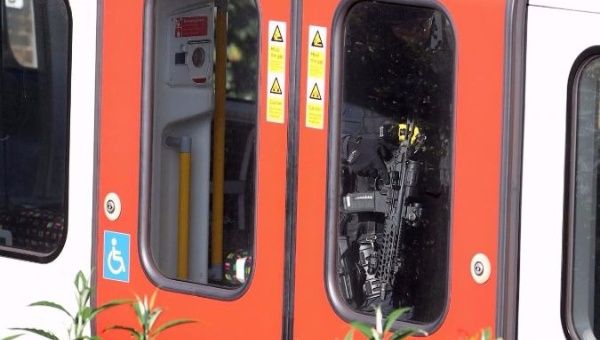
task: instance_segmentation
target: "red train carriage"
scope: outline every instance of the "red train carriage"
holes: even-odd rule
[[[432,339],[462,339],[487,331],[506,339],[555,338],[600,339],[600,312],[597,231],[598,133],[600,122],[599,4],[591,0],[470,1],[460,0],[276,0],[102,0],[94,7],[84,0],[5,0],[0,3],[2,55],[0,62],[0,296],[0,336],[16,327],[48,328],[59,333],[66,321],[25,306],[35,300],[52,300],[70,306],[72,275],[79,270],[92,273],[93,307],[117,299],[158,294],[157,304],[164,310],[163,320],[182,318],[198,321],[167,330],[163,338],[213,338],[334,339],[346,336],[351,320],[374,324],[378,307],[385,316],[401,306],[409,309],[394,324],[394,329],[413,328]],[[135,327],[134,313],[122,306],[99,313],[90,332],[105,338],[121,339],[127,335],[110,327]]]
[[[159,286],[159,300],[168,316],[198,319],[199,323],[171,331],[171,337],[261,336],[307,339],[344,337],[350,320],[371,320],[377,303],[387,310],[403,305],[412,309],[397,326],[410,324],[428,332],[432,338],[446,339],[469,335],[497,324],[500,218],[500,186],[504,82],[506,2],[475,3],[447,1],[336,2],[228,1],[228,24],[223,23],[223,3],[157,1],[103,2],[98,202],[116,202],[121,208],[117,217],[100,204],[97,213],[97,269],[98,303],[133,293],[149,293]],[[128,243],[130,272],[123,278],[105,272],[112,239]],[[382,148],[380,129],[389,128],[387,154],[371,174],[372,148]],[[101,315],[97,330],[128,319],[125,310]],[[349,156],[364,152],[354,164]]]

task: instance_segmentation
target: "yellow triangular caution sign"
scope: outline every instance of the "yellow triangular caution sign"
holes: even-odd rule
[[[312,42],[312,46],[315,47],[323,48],[323,42],[321,37],[319,31],[316,31],[316,33],[314,37]]]
[[[271,41],[278,42],[284,42],[283,37],[280,30],[279,26],[277,25],[275,28],[274,32],[272,36]]]
[[[322,100],[322,98],[316,82],[310,94],[309,98],[316,100]]]
[[[282,90],[278,80],[276,77],[271,87],[270,92],[270,93],[277,94],[281,95],[282,94]]]

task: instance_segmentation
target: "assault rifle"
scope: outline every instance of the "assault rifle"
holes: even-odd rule
[[[367,304],[377,299],[386,300],[394,285],[394,279],[402,264],[399,252],[401,245],[403,229],[407,226],[416,226],[420,221],[422,214],[422,205],[419,201],[419,182],[424,163],[414,160],[414,155],[421,149],[426,137],[419,132],[413,121],[409,120],[406,124],[387,124],[379,128],[379,137],[383,143],[395,146],[391,156],[388,160],[384,160],[389,180],[375,179],[375,190],[371,192],[356,192],[347,194],[343,198],[343,209],[345,213],[360,213],[364,212],[381,213],[385,215],[385,222],[383,234],[377,235],[371,235],[359,241],[359,264],[365,273],[363,289]],[[375,240],[381,236],[383,240]]]

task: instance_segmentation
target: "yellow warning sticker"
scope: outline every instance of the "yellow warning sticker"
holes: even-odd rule
[[[325,91],[326,59],[327,33],[327,27],[309,25],[308,46],[307,84],[306,111],[306,119],[305,121],[306,127],[317,129],[324,129]]]
[[[286,60],[286,22],[276,21],[269,21],[268,38],[267,73],[267,84],[266,119],[268,122],[277,123],[284,123],[286,111],[285,108],[285,86],[286,80],[285,76]]]
[[[309,77],[318,78],[324,78],[325,74],[325,52],[321,51],[316,51],[312,50],[314,51],[309,52]]]
[[[318,100],[322,100],[322,98],[319,90],[318,85],[319,84],[315,83],[311,92],[310,93],[309,98],[311,99]]]
[[[267,121],[277,123],[283,123],[285,114],[284,109],[284,100],[282,96],[276,97],[268,97],[267,105],[268,109],[267,114]]]
[[[269,52],[268,57],[268,72],[276,72],[285,73],[285,58],[286,46],[284,36],[285,27],[285,23],[274,24],[273,32],[270,39],[268,49]]]
[[[323,106],[318,104],[310,103],[307,104],[306,121],[306,126],[312,128],[319,129],[323,129]]]
[[[317,30],[312,41],[312,44],[310,44],[314,47],[323,48],[324,46],[321,36],[319,31]]]
[[[279,27],[279,25],[276,25],[274,31],[274,32],[271,38],[271,41],[278,42],[284,42],[283,36]]]
[[[281,87],[277,78],[276,76],[271,87],[270,92],[270,93],[275,94],[279,94],[279,95],[283,94],[282,91]]]

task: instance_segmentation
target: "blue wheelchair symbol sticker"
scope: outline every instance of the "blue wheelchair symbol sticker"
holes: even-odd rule
[[[110,231],[104,231],[103,274],[103,278],[116,281],[129,282],[130,264],[130,235],[128,234]]]

